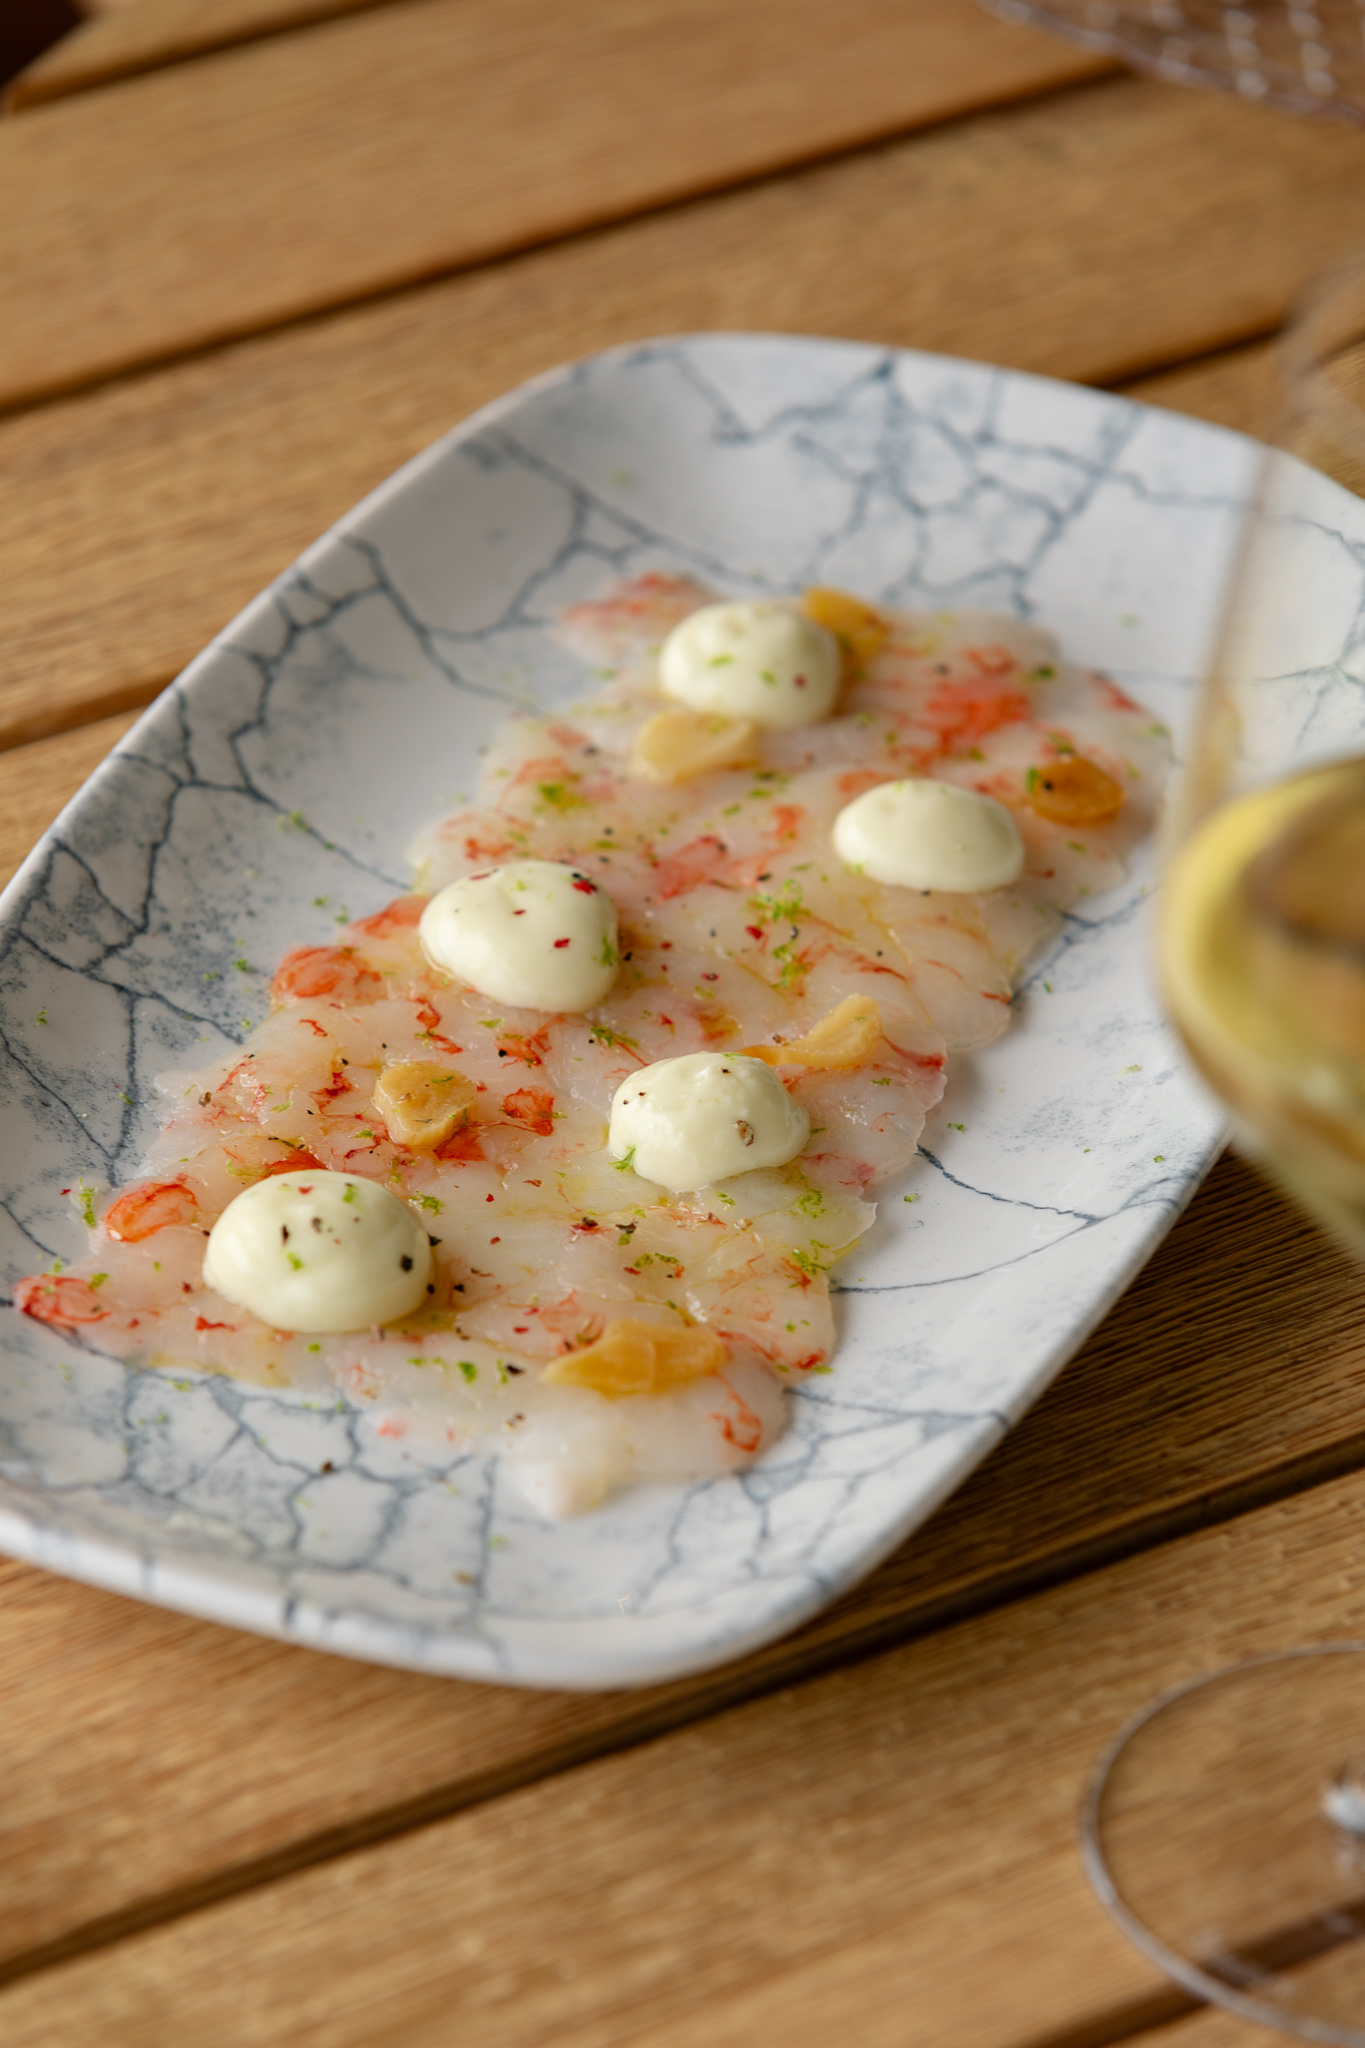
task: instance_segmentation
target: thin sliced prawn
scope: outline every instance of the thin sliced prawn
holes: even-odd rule
[[[110,1313],[108,1306],[100,1300],[89,1279],[81,1276],[42,1274],[22,1279],[15,1286],[14,1305],[24,1315],[59,1328],[73,1329],[107,1320]]]
[[[298,949],[286,956],[274,978],[272,989],[275,1000],[280,1003],[325,998],[347,1003],[369,1000],[382,994],[382,979],[358,957],[354,948],[311,947]]]
[[[193,1224],[198,1214],[198,1201],[192,1190],[182,1181],[151,1182],[134,1185],[116,1198],[102,1217],[103,1226],[109,1237],[120,1242],[136,1243],[169,1226]]]
[[[115,1356],[175,1358],[262,1384],[338,1390],[397,1435],[432,1432],[443,1446],[499,1446],[559,1507],[589,1505],[629,1477],[731,1471],[752,1459],[780,1428],[783,1386],[828,1363],[835,1344],[828,1272],[873,1221],[872,1193],[912,1159],[925,1114],[941,1096],[951,1049],[986,1044],[1006,1027],[1017,979],[1076,894],[1111,884],[1154,816],[1170,741],[1122,691],[1066,662],[1038,627],[996,615],[846,610],[873,621],[832,718],[817,726],[757,734],[752,755],[671,784],[632,766],[636,737],[660,711],[656,650],[671,627],[714,595],[686,578],[650,574],[571,609],[562,630],[599,668],[585,702],[544,717],[513,716],[491,742],[476,803],[423,832],[416,858],[420,892],[526,854],[563,862],[612,895],[620,922],[621,975],[603,1003],[581,1017],[508,1009],[430,966],[416,933],[426,894],[404,895],[280,963],[273,1013],[212,1069],[167,1080],[167,1118],[139,1184],[114,1196],[95,1260],[19,1283],[17,1306],[62,1331],[98,1324],[98,1345]],[[203,1232],[246,1185],[297,1166],[370,1176],[413,1204],[432,1242],[431,1294],[401,1326],[314,1340],[270,1330],[202,1285]],[[673,1198],[605,1149],[613,1091],[642,1066],[679,1052],[759,1047],[810,1115],[812,1141],[790,1165]],[[1028,861],[1018,886],[978,898],[888,888],[841,866],[830,843],[837,812],[863,790],[904,774],[926,774],[994,796],[1016,816]],[[698,1339],[720,1371],[658,1395],[540,1381],[543,1366],[598,1345],[609,1327],[641,1319]],[[466,1120],[433,1150],[394,1141],[381,1075],[457,1065]],[[1103,795],[1057,822],[1029,801],[1041,770],[1082,759]]]

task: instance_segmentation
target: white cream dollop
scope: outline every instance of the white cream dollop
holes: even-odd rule
[[[608,1144],[613,1155],[630,1163],[636,1173],[675,1192],[689,1191],[746,1171],[783,1165],[803,1149],[811,1130],[806,1110],[789,1096],[775,1072],[763,1061],[742,1055],[696,1053],[658,1061],[637,1071],[618,1087],[612,1102]]]
[[[1014,817],[1002,804],[976,792],[929,779],[909,779],[878,785],[856,798],[838,813],[833,828],[833,846],[842,860],[877,881],[927,891],[973,893],[1005,887],[1017,880],[1024,863],[1024,847]]]
[[[555,1012],[583,1012],[604,999],[615,981],[620,967],[615,906],[607,893],[577,869],[531,857],[453,882],[431,898],[421,916],[418,935],[431,960],[495,1001],[518,1007]]]
[[[381,1184],[356,1176],[318,1169],[292,1171],[255,1183],[231,1202],[210,1231],[203,1271],[205,1284],[277,1329],[318,1334],[357,1331],[407,1315],[423,1302],[431,1275],[431,1250],[427,1234],[410,1208]]]
[[[666,637],[660,656],[660,681],[664,693],[697,710],[750,719],[769,727],[792,727],[825,718],[833,708],[841,678],[841,652],[835,635],[790,604],[736,601],[706,606],[690,614]]]

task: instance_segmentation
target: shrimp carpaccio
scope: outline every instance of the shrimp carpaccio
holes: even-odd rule
[[[274,979],[274,1009],[243,1045],[202,1073],[164,1078],[170,1110],[139,1182],[108,1200],[88,1260],[20,1282],[17,1305],[89,1345],[152,1365],[194,1366],[277,1387],[341,1393],[393,1437],[499,1450],[542,1510],[561,1515],[593,1506],[623,1482],[721,1473],[747,1464],[781,1429],[784,1385],[829,1368],[834,1339],[827,1273],[873,1221],[872,1191],[908,1165],[952,1052],[984,1046],[1007,1027],[1012,987],[1066,904],[1119,880],[1126,852],[1151,826],[1169,749],[1164,730],[1110,682],[1066,664],[1051,636],[1005,615],[891,613],[837,599],[846,679],[833,717],[756,736],[747,761],[665,784],[632,766],[639,731],[661,708],[655,656],[668,629],[713,595],[685,580],[648,575],[568,612],[562,631],[597,672],[593,693],[570,712],[510,718],[486,760],[479,804],[426,830],[415,850],[417,892],[284,959]],[[434,1246],[428,1303],[400,1325],[323,1338],[273,1329],[203,1286],[204,1235],[232,1198],[262,1177],[301,1166],[375,1177],[416,1206]],[[570,864],[611,894],[619,911],[622,970],[608,999],[583,1016],[501,1008],[428,962],[416,930],[427,895],[456,878],[526,855]],[[643,1179],[605,1149],[609,1106],[618,1083],[649,1061],[709,1049],[759,1052],[810,1112],[811,1140],[794,1162],[679,1196]],[[885,887],[839,864],[829,838],[838,809],[880,781],[925,774],[993,796],[1013,812],[1028,855],[1020,883],[979,897]],[[620,1320],[709,1333],[705,1374],[652,1392],[605,1390],[548,1367],[603,1343]],[[472,1109],[435,1151],[415,1151],[393,1137],[373,1100],[380,1069],[404,1060],[455,1069],[474,1086]],[[815,1029],[852,996],[864,1025],[851,1052]]]

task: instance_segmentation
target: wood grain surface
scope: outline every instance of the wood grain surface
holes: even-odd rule
[[[326,19],[383,4],[385,0],[130,0],[97,13],[24,70],[0,99],[0,105],[16,111],[146,71],[163,68],[206,53],[302,28]]]
[[[0,421],[0,745],[14,744],[146,701],[277,571],[400,462],[477,405],[557,361],[640,336],[708,327],[826,332],[960,353],[1087,381],[1107,381],[1267,329],[1312,269],[1365,229],[1365,177],[1331,183],[1331,169],[1365,164],[1365,137],[1127,80],[949,129],[588,237]],[[849,264],[849,249],[876,246],[889,252],[883,265]],[[1266,124],[1287,149],[1266,155]]]
[[[1269,2048],[1286,2037],[1217,2009],[1200,2007],[1188,2016],[1152,2032],[1144,2028],[1126,2037],[1132,2048]],[[1358,1962],[1352,1957],[1353,1968],[1358,1970]]]
[[[0,341],[0,404],[15,402],[571,232],[1103,69],[1092,56],[989,17],[971,0],[843,0],[837,11],[816,0],[436,0],[396,0],[394,5],[201,59],[189,94],[183,68],[158,72],[0,123],[0,271],[10,283]]]
[[[1131,382],[1125,389],[1145,401],[1265,438],[1274,435],[1280,411],[1280,388],[1277,375],[1277,352],[1274,342],[1258,342],[1215,354],[1157,375]]]
[[[940,2048],[951,2012],[953,2048],[999,2048],[1059,2031],[1160,1988],[1154,1968],[1113,1929],[1087,1887],[1074,1847],[1078,1797],[1106,1737],[1139,1703],[1173,1680],[1290,1638],[1347,1636],[1365,1629],[1365,1479],[1353,1477],[1153,1551],[880,1658],[767,1697],[619,1757],[603,1760],[219,1905],[0,1991],[0,2029],[9,2048],[97,2037],[110,2048],[193,2040],[205,2048],[398,2040],[412,2048],[477,2034],[491,2048],[555,2039],[561,2048],[744,2046],[758,2039],[837,2041],[853,2000],[863,2048]]]
[[[1242,2020],[1228,2013],[1200,2006],[1188,2016],[1153,2031],[1143,2028],[1124,2037],[1128,2048],[1267,2048],[1281,2038],[1265,2027]]]

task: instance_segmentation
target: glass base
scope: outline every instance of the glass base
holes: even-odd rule
[[[1365,1644],[1345,1642],[1256,1658],[1191,1681],[1151,1704],[1115,1738],[1089,1789],[1081,1824],[1086,1869],[1102,1901],[1130,1938],[1193,1995],[1248,2019],[1308,2039],[1365,2048]]]

